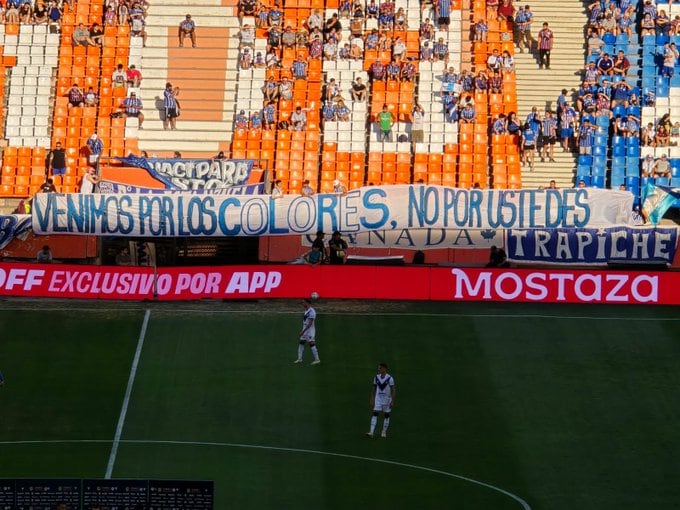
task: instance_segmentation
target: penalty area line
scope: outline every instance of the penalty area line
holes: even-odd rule
[[[132,364],[122,405],[107,465],[105,476],[106,479],[110,479],[112,475],[119,446],[121,442],[121,438],[133,387],[145,338],[151,312],[148,308],[145,313],[138,340],[137,345]]]

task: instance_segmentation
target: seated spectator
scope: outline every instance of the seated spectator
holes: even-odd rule
[[[364,41],[359,37],[352,36],[350,36],[350,41],[349,58],[354,60],[358,60],[363,58],[363,49]]]
[[[473,105],[468,102],[464,107],[460,113],[460,122],[465,123],[474,123],[476,120],[476,113],[475,109]]]
[[[642,37],[649,35],[655,36],[656,32],[655,29],[656,25],[654,20],[649,13],[644,15],[641,21],[640,28],[641,29],[640,33]]]
[[[305,131],[307,124],[307,117],[305,113],[299,105],[291,116],[291,122],[293,130],[298,131]]]
[[[626,132],[624,136],[629,137],[638,137],[640,129],[640,120],[632,114],[628,114],[626,117]]]
[[[397,63],[395,59],[391,59],[393,60],[386,66],[387,79],[390,80],[398,81],[400,76],[401,68],[399,64]]]
[[[195,23],[192,19],[190,14],[187,14],[185,18],[179,25],[178,29],[179,47],[183,47],[184,40],[188,37],[192,43],[192,47],[196,48],[196,27]]]
[[[57,191],[52,178],[47,178],[45,182],[41,185],[39,189],[39,193],[52,193]]]
[[[433,55],[435,60],[440,61],[448,62],[449,53],[448,44],[444,42],[444,40],[441,36],[434,45],[433,48]]]
[[[283,76],[278,86],[278,92],[280,98],[289,101],[293,99],[293,83],[285,76]]]
[[[136,88],[140,87],[142,79],[142,75],[140,71],[136,67],[133,63],[126,72],[126,78],[128,86]]]
[[[590,62],[586,64],[583,77],[583,81],[586,85],[591,86],[597,84],[600,73],[596,67],[596,63]]]
[[[680,141],[680,122],[676,121],[671,128],[670,135],[670,145],[672,146],[676,146],[678,145],[678,141]]]
[[[48,9],[48,27],[55,26],[58,31],[61,23],[62,13],[62,9],[60,8],[55,0],[51,0]],[[9,23],[18,23],[18,14],[15,8],[15,21],[12,21],[9,8],[6,15],[6,21]]]
[[[278,51],[281,45],[282,33],[281,29],[277,25],[268,29],[267,33],[267,50],[274,50]]]
[[[370,0],[370,2],[367,6],[366,11],[366,15],[367,19],[376,19],[377,21],[379,14],[379,7],[376,3],[375,0]]]
[[[73,32],[72,37],[74,47],[75,46],[96,46],[95,42],[91,38],[89,32],[82,22],[77,27]]]
[[[333,33],[339,34],[342,30],[342,24],[339,19],[337,13],[334,13],[324,24],[323,30],[324,34],[328,34]]]
[[[26,0],[21,3],[18,9],[19,19],[21,24],[31,24],[33,9],[30,0]]]
[[[410,81],[408,82],[414,81],[417,70],[415,65],[412,61],[407,61],[403,63],[401,70],[400,77],[402,81]]]
[[[402,61],[406,52],[406,45],[401,37],[396,37],[393,44],[391,49],[392,51],[392,57],[398,62]]]
[[[498,7],[497,14],[500,21],[506,20],[512,22],[514,14],[515,9],[512,3],[512,0],[502,0]]]
[[[473,36],[475,41],[483,42],[487,40],[488,30],[488,26],[484,19],[480,19],[473,25]]]
[[[38,0],[36,3],[35,8],[33,12],[33,23],[37,25],[41,25],[47,23],[48,19],[48,10],[46,4],[42,0]],[[0,21],[5,21],[2,18]]]
[[[275,49],[273,48],[267,51],[265,58],[265,64],[266,68],[271,69],[277,69],[281,67],[279,59]]]
[[[500,71],[502,64],[502,59],[499,53],[499,49],[493,48],[491,55],[488,56],[486,64],[490,72]]]
[[[324,60],[335,61],[338,54],[338,47],[337,43],[334,38],[329,38],[324,45],[323,50]]]
[[[295,48],[297,43],[296,33],[293,31],[291,26],[287,26],[284,30],[281,37],[281,43],[284,48]]]
[[[342,93],[339,85],[335,79],[336,78],[330,78],[329,83],[325,84],[324,91],[324,96],[326,100],[333,100]]]
[[[372,80],[376,81],[385,80],[386,78],[386,71],[385,67],[380,60],[376,60],[371,66],[369,70],[370,75]]]
[[[281,26],[284,14],[279,0],[275,0],[274,5],[269,11],[268,16],[268,22],[270,27],[277,26]]]
[[[604,41],[601,39],[597,30],[591,29],[591,31],[588,40],[588,51],[589,55],[597,55],[600,53],[601,49],[604,45]]]
[[[431,23],[429,19],[425,19],[425,21],[420,25],[419,32],[419,38],[421,42],[432,40],[434,39],[435,31],[435,26]]]
[[[655,25],[656,33],[663,35],[668,35],[670,30],[670,19],[664,10],[660,10],[655,19]]]
[[[626,12],[617,20],[618,30],[618,34],[626,33],[630,39],[634,35],[632,30],[635,22],[634,11],[632,15],[627,9]]]
[[[123,64],[118,64],[117,68],[113,73],[111,78],[113,87],[118,88],[125,87],[127,82],[127,74],[123,68]]]
[[[630,62],[625,56],[624,51],[619,51],[614,61],[614,64],[612,68],[613,74],[616,75],[621,76],[625,78],[630,67]]]
[[[73,83],[71,87],[67,90],[66,95],[68,98],[68,103],[69,107],[76,107],[83,106],[84,99],[84,95],[83,90],[79,88],[77,83]]]
[[[670,26],[669,35],[680,35],[680,15],[676,15],[674,19],[671,21]]]
[[[487,267],[507,268],[511,266],[510,265],[507,259],[507,255],[503,249],[493,246],[490,249],[489,261],[486,266]]]
[[[253,112],[252,112],[249,119],[250,127],[252,129],[253,129],[257,130],[262,128],[263,116],[263,112],[261,111],[255,111]]]
[[[338,58],[341,60],[349,60],[350,58],[350,47],[349,43],[345,43],[338,51]]]
[[[498,71],[494,71],[493,75],[488,78],[488,88],[490,93],[495,94],[501,94],[503,91],[503,79],[501,73]]]
[[[8,1],[6,5],[5,16],[5,22],[9,24],[19,24],[19,20],[18,5],[14,2]]]
[[[240,0],[238,4],[237,11],[238,18],[241,25],[243,25],[243,20],[245,16],[251,17],[252,16],[256,16],[258,4],[258,0]]]
[[[463,92],[474,92],[474,83],[475,79],[473,74],[465,69],[463,69],[459,77],[459,82],[461,86]]]
[[[357,77],[355,81],[353,82],[352,87],[350,92],[352,100],[362,102],[366,100],[367,90],[366,85],[362,81],[362,77]]]
[[[670,138],[670,134],[667,127],[665,123],[660,122],[656,128],[655,137],[655,147],[665,147],[669,145]]]
[[[656,132],[653,123],[649,122],[646,127],[643,127],[641,131],[641,145],[645,146],[656,147]]]
[[[98,105],[99,98],[98,94],[94,91],[93,87],[89,87],[87,91],[84,96],[84,106],[90,107],[94,107]]]
[[[648,154],[642,161],[641,166],[641,177],[652,177],[654,169],[655,162],[652,155]]]
[[[492,128],[492,133],[497,135],[506,134],[507,132],[507,121],[505,115],[501,113],[498,117],[493,123]]]
[[[667,154],[662,154],[660,158],[656,160],[652,170],[652,177],[671,177],[671,172],[670,163],[667,158]]]
[[[597,71],[603,75],[612,76],[614,72],[613,69],[614,65],[614,61],[610,57],[608,53],[604,53],[597,63]],[[597,79],[594,81],[597,82]]]
[[[117,21],[117,16],[113,5],[109,4],[106,8],[104,14],[103,20],[105,26],[112,26],[116,25]]]
[[[131,92],[129,97],[124,100],[121,104],[121,108],[123,109],[123,113],[124,117],[133,117],[138,118],[139,124],[139,129],[142,129],[142,125],[144,120],[144,116],[142,112],[143,106],[142,101],[136,97],[136,92]]]
[[[394,17],[395,30],[401,30],[399,31],[407,30],[408,26],[406,14],[403,7],[399,7]]]
[[[293,76],[296,80],[300,79],[305,80],[307,77],[307,62],[303,58],[301,53],[293,62],[291,67],[291,71]]]
[[[256,35],[254,27],[246,23],[239,32],[239,48],[241,49],[245,47],[254,48]]]
[[[265,83],[261,89],[263,93],[265,102],[272,101],[277,99],[279,95],[279,88],[277,84],[274,80],[274,76],[270,76]]]
[[[322,109],[322,117],[325,122],[336,121],[336,106],[332,100],[326,100]]]
[[[612,12],[608,12],[605,16],[600,23],[599,32],[601,37],[608,33],[611,34],[616,35],[617,29],[617,25]]]
[[[266,5],[258,1],[255,20],[255,24],[256,28],[266,29],[269,28],[269,11]]]
[[[434,56],[433,50],[429,46],[429,42],[427,41],[426,40],[420,50],[420,60],[423,61],[427,61],[431,62],[433,60]]]
[[[632,88],[625,80],[621,80],[615,84],[612,88],[612,108],[619,104],[627,107],[629,105],[629,101],[632,95]]]
[[[342,99],[338,99],[336,107],[336,117],[338,121],[346,122],[350,122],[350,114],[351,112]]]
[[[515,72],[515,64],[514,57],[506,50],[504,50],[501,57],[501,74],[509,74]]]
[[[253,60],[252,67],[257,69],[261,69],[266,67],[266,63],[264,58],[261,52],[257,52],[254,57]]]
[[[276,124],[276,107],[274,101],[269,101],[263,109],[263,125],[265,129],[270,130],[275,128]]]
[[[234,116],[234,125],[235,129],[248,129],[249,125],[249,120],[246,114],[245,110],[241,110],[238,114]]]
[[[444,110],[447,122],[451,123],[455,123],[459,121],[460,117],[460,105],[456,96],[451,92],[445,92],[442,97],[444,105]]]

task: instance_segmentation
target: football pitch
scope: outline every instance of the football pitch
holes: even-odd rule
[[[318,345],[322,363],[313,367],[308,349],[303,364],[294,364],[303,310],[300,302],[160,304],[156,303],[123,304],[38,301],[4,301],[1,306],[0,368],[7,379],[0,389],[0,477],[191,479],[215,481],[215,509],[441,509],[546,510],[673,509],[680,500],[677,478],[680,461],[680,315],[676,308],[497,304],[316,302]],[[388,362],[397,390],[388,439],[368,439],[370,384],[380,361]]]

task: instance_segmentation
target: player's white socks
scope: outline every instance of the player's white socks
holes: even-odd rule
[[[303,355],[304,351],[304,345],[299,344],[298,346],[297,357],[298,360],[302,360]]]
[[[312,346],[311,349],[311,351],[313,355],[315,361],[318,361],[319,359],[318,350],[316,346]]]
[[[373,416],[371,417],[370,428],[370,433],[373,434],[375,430],[377,423],[378,418],[377,416]]]
[[[382,430],[382,433],[385,434],[389,426],[390,418],[384,418]]]

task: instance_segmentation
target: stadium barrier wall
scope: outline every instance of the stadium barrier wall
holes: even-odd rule
[[[492,269],[445,267],[332,266],[278,265],[177,268],[79,266],[55,264],[0,264],[0,296],[124,300],[171,300],[302,298],[317,292],[322,299],[359,299],[569,303],[643,304],[680,305],[680,272],[654,272],[569,270]]]

